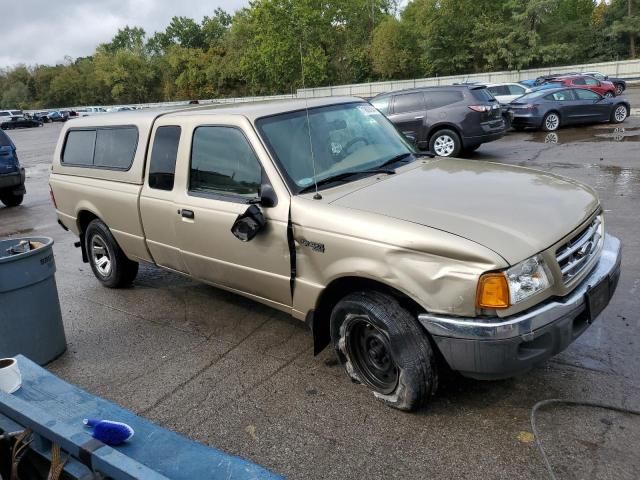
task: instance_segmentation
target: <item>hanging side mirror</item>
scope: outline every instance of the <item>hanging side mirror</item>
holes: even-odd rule
[[[258,206],[253,204],[248,207],[246,211],[238,216],[231,228],[231,232],[235,237],[244,242],[247,242],[251,240],[263,229],[266,224],[266,220],[262,212]]]

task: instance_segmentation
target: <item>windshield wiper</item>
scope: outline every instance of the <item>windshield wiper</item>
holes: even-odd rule
[[[298,193],[306,193],[311,191],[315,191],[316,187],[318,187],[332,183],[340,182],[357,175],[364,174],[364,175],[382,173],[391,175],[397,173],[392,169],[376,167],[377,168],[368,169],[364,170],[343,172],[323,179],[300,190]]]
[[[397,162],[403,161],[403,163],[408,163],[411,161],[408,157],[412,156],[417,157],[424,156],[428,156],[434,159],[435,155],[430,152],[416,152],[414,153],[408,152],[401,154],[397,155],[386,161],[376,168],[381,168],[393,164]]]

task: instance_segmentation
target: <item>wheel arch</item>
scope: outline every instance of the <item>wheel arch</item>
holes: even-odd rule
[[[396,288],[375,279],[356,276],[344,276],[332,280],[323,290],[318,298],[315,309],[307,313],[306,321],[312,332],[314,348],[314,355],[318,355],[331,342],[330,331],[330,318],[331,312],[336,304],[347,295],[354,292],[363,290],[378,291],[389,294],[398,300],[400,304],[416,316],[425,310],[421,305],[409,296]]]
[[[460,128],[456,125],[452,123],[446,122],[442,122],[431,126],[427,133],[426,138],[426,143],[430,143],[432,136],[439,131],[447,129],[452,130],[459,136],[461,143],[462,141],[462,133]]]
[[[102,220],[99,215],[98,215],[88,208],[81,208],[77,213],[76,218],[76,222],[80,241],[79,242],[79,246],[81,249],[83,263],[89,263],[88,254],[86,250],[85,239],[85,233],[88,226],[90,222],[96,219]]]

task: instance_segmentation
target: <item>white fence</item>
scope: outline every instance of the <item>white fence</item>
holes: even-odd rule
[[[629,78],[640,77],[640,59],[635,60],[595,63],[591,64],[544,68],[516,71],[507,71],[417,79],[379,82],[301,89],[297,89],[297,97],[354,96],[371,97],[384,92],[409,88],[429,86],[449,85],[458,82],[484,82],[488,83],[507,82],[515,82],[526,79],[534,79],[539,76],[554,73],[560,73],[598,71],[613,77]]]

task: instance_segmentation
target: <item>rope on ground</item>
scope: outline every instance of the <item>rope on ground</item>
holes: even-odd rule
[[[640,415],[640,411],[621,407],[603,404],[595,402],[580,401],[564,399],[547,399],[536,403],[531,410],[530,417],[532,432],[535,438],[535,441],[549,475],[549,478],[553,480],[557,480],[557,478],[546,454],[536,427],[535,416],[538,410],[543,407],[554,404],[559,404],[590,407],[605,409],[625,414]]]

